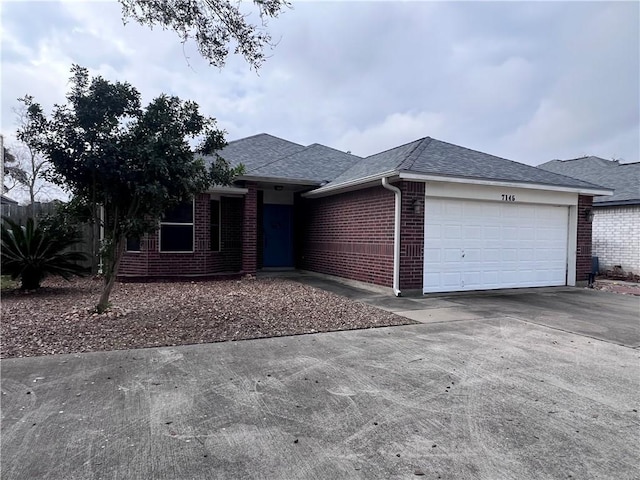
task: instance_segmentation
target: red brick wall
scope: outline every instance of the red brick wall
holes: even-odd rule
[[[200,194],[195,197],[195,212],[194,225],[195,233],[194,252],[176,253],[158,252],[158,232],[151,233],[141,240],[141,252],[125,252],[120,265],[119,276],[162,277],[184,276],[239,272],[242,265],[242,229],[241,222],[243,207],[243,198],[222,197],[221,202],[222,223],[221,228],[221,252],[214,252],[210,251],[210,196],[206,194]]]
[[[258,207],[257,203],[257,187],[255,183],[248,182],[245,186],[249,191],[244,198],[244,205],[242,223],[242,242],[243,246],[242,257],[242,269],[244,273],[251,274],[255,274],[257,267],[257,211]]]
[[[586,210],[592,208],[593,197],[589,196],[579,196],[578,200],[577,215],[577,244],[576,267],[576,281],[583,281],[587,280],[591,269],[592,243],[592,223],[589,223],[586,218]]]
[[[299,254],[298,259],[298,266],[304,269],[390,287],[392,286],[393,262],[394,194],[380,186],[317,199],[304,199],[297,216],[302,233],[298,235]]]
[[[400,185],[402,196],[401,231],[400,279],[400,290],[407,289],[423,289],[423,279],[424,231],[424,218],[425,184],[418,182],[409,182],[403,181]],[[414,202],[418,202],[419,212],[414,210]]]

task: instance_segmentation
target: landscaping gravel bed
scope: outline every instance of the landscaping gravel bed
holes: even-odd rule
[[[2,291],[2,320],[0,324],[0,357],[4,358],[203,343],[408,324],[415,323],[410,320],[340,296],[286,279],[273,278],[261,279],[247,278],[241,280],[147,283],[117,283],[111,295],[111,309],[100,315],[90,312],[97,302],[103,283],[98,279],[79,279],[68,282],[57,279],[46,279],[41,290],[34,292]]]

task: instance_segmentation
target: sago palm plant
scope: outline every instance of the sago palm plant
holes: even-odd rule
[[[86,261],[88,257],[85,253],[64,251],[81,240],[78,236],[60,238],[36,226],[32,218],[28,219],[24,227],[5,217],[1,229],[1,263],[2,275],[10,275],[12,279],[21,279],[21,289],[31,290],[39,288],[42,281],[47,275],[60,276],[68,280],[74,275],[81,276],[88,270],[79,263]]]

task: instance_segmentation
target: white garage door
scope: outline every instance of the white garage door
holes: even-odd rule
[[[543,286],[558,286],[566,284],[568,224],[568,207],[558,206],[428,198],[425,205],[424,293]]]

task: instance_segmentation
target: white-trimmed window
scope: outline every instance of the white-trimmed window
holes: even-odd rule
[[[159,241],[159,250],[162,252],[194,252],[194,204],[193,200],[178,205],[169,211],[165,213],[160,224]]]

